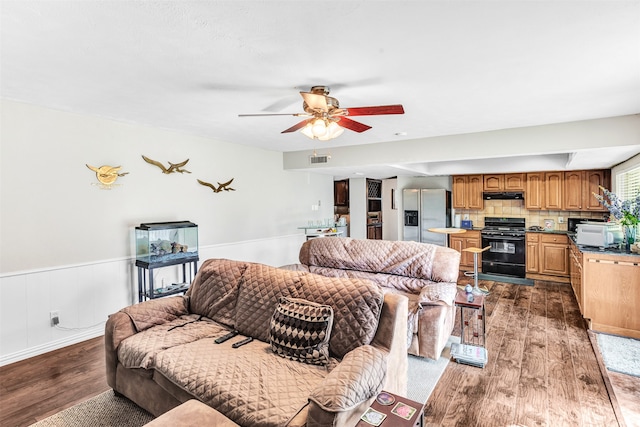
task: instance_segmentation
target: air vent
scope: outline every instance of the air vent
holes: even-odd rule
[[[330,158],[330,156],[328,155],[312,155],[308,158],[310,159],[310,164],[326,164]]]

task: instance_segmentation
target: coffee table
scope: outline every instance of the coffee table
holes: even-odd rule
[[[381,404],[377,397],[367,411],[372,410],[385,415],[385,419],[378,425],[381,427],[414,427],[416,426],[423,427],[424,423],[424,403],[420,403],[409,399],[383,390],[378,397],[387,397],[394,402],[387,404]],[[372,424],[360,419],[355,427],[370,427],[376,424]],[[400,416],[407,413],[408,419]]]

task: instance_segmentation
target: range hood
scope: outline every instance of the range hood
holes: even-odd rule
[[[486,200],[524,200],[524,196],[522,192],[483,192],[483,199]]]

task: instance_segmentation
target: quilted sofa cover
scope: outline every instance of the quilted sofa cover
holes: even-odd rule
[[[312,239],[304,243],[300,249],[299,258],[302,267],[288,266],[284,267],[294,270],[306,271],[331,277],[359,278],[368,279],[379,285],[384,292],[400,294],[409,297],[409,306],[407,340],[408,352],[414,355],[435,359],[439,357],[454,327],[456,285],[459,272],[460,253],[453,249],[425,243],[344,238],[333,238]]]
[[[204,261],[186,295],[151,300],[125,308],[109,317],[105,333],[107,381],[112,388],[155,415],[159,415],[192,398],[202,401],[242,426],[310,426],[353,425],[382,388],[406,395],[407,367],[405,340],[408,299],[399,295],[385,295],[378,286],[365,279],[326,277],[305,272],[280,269],[260,264],[218,259]],[[330,361],[327,366],[310,365],[283,358],[272,351],[269,344],[269,322],[282,295],[333,306],[334,318],[329,345]],[[223,344],[215,344],[214,339],[234,329],[241,334]],[[250,335],[255,341],[235,349],[230,344]]]

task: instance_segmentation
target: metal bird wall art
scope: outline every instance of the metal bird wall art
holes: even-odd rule
[[[229,187],[229,185],[233,182],[234,178],[231,178],[230,180],[224,183],[221,183],[217,182],[218,186],[217,187],[214,185],[210,183],[197,179],[198,183],[199,183],[204,186],[206,186],[212,189],[214,193],[218,193],[224,190],[225,191],[237,191],[233,188]]]
[[[189,162],[189,158],[182,162],[176,163],[168,162],[170,166],[168,168],[158,161],[154,160],[142,155],[142,158],[148,163],[152,165],[156,166],[161,169],[163,174],[169,174],[178,172],[181,173],[192,173],[185,169],[181,169]]]
[[[104,165],[97,168],[87,164],[86,165],[88,168],[96,173],[96,177],[100,184],[101,188],[107,189],[111,189],[115,184],[118,177],[126,176],[129,172],[118,173],[122,166],[115,166]]]

